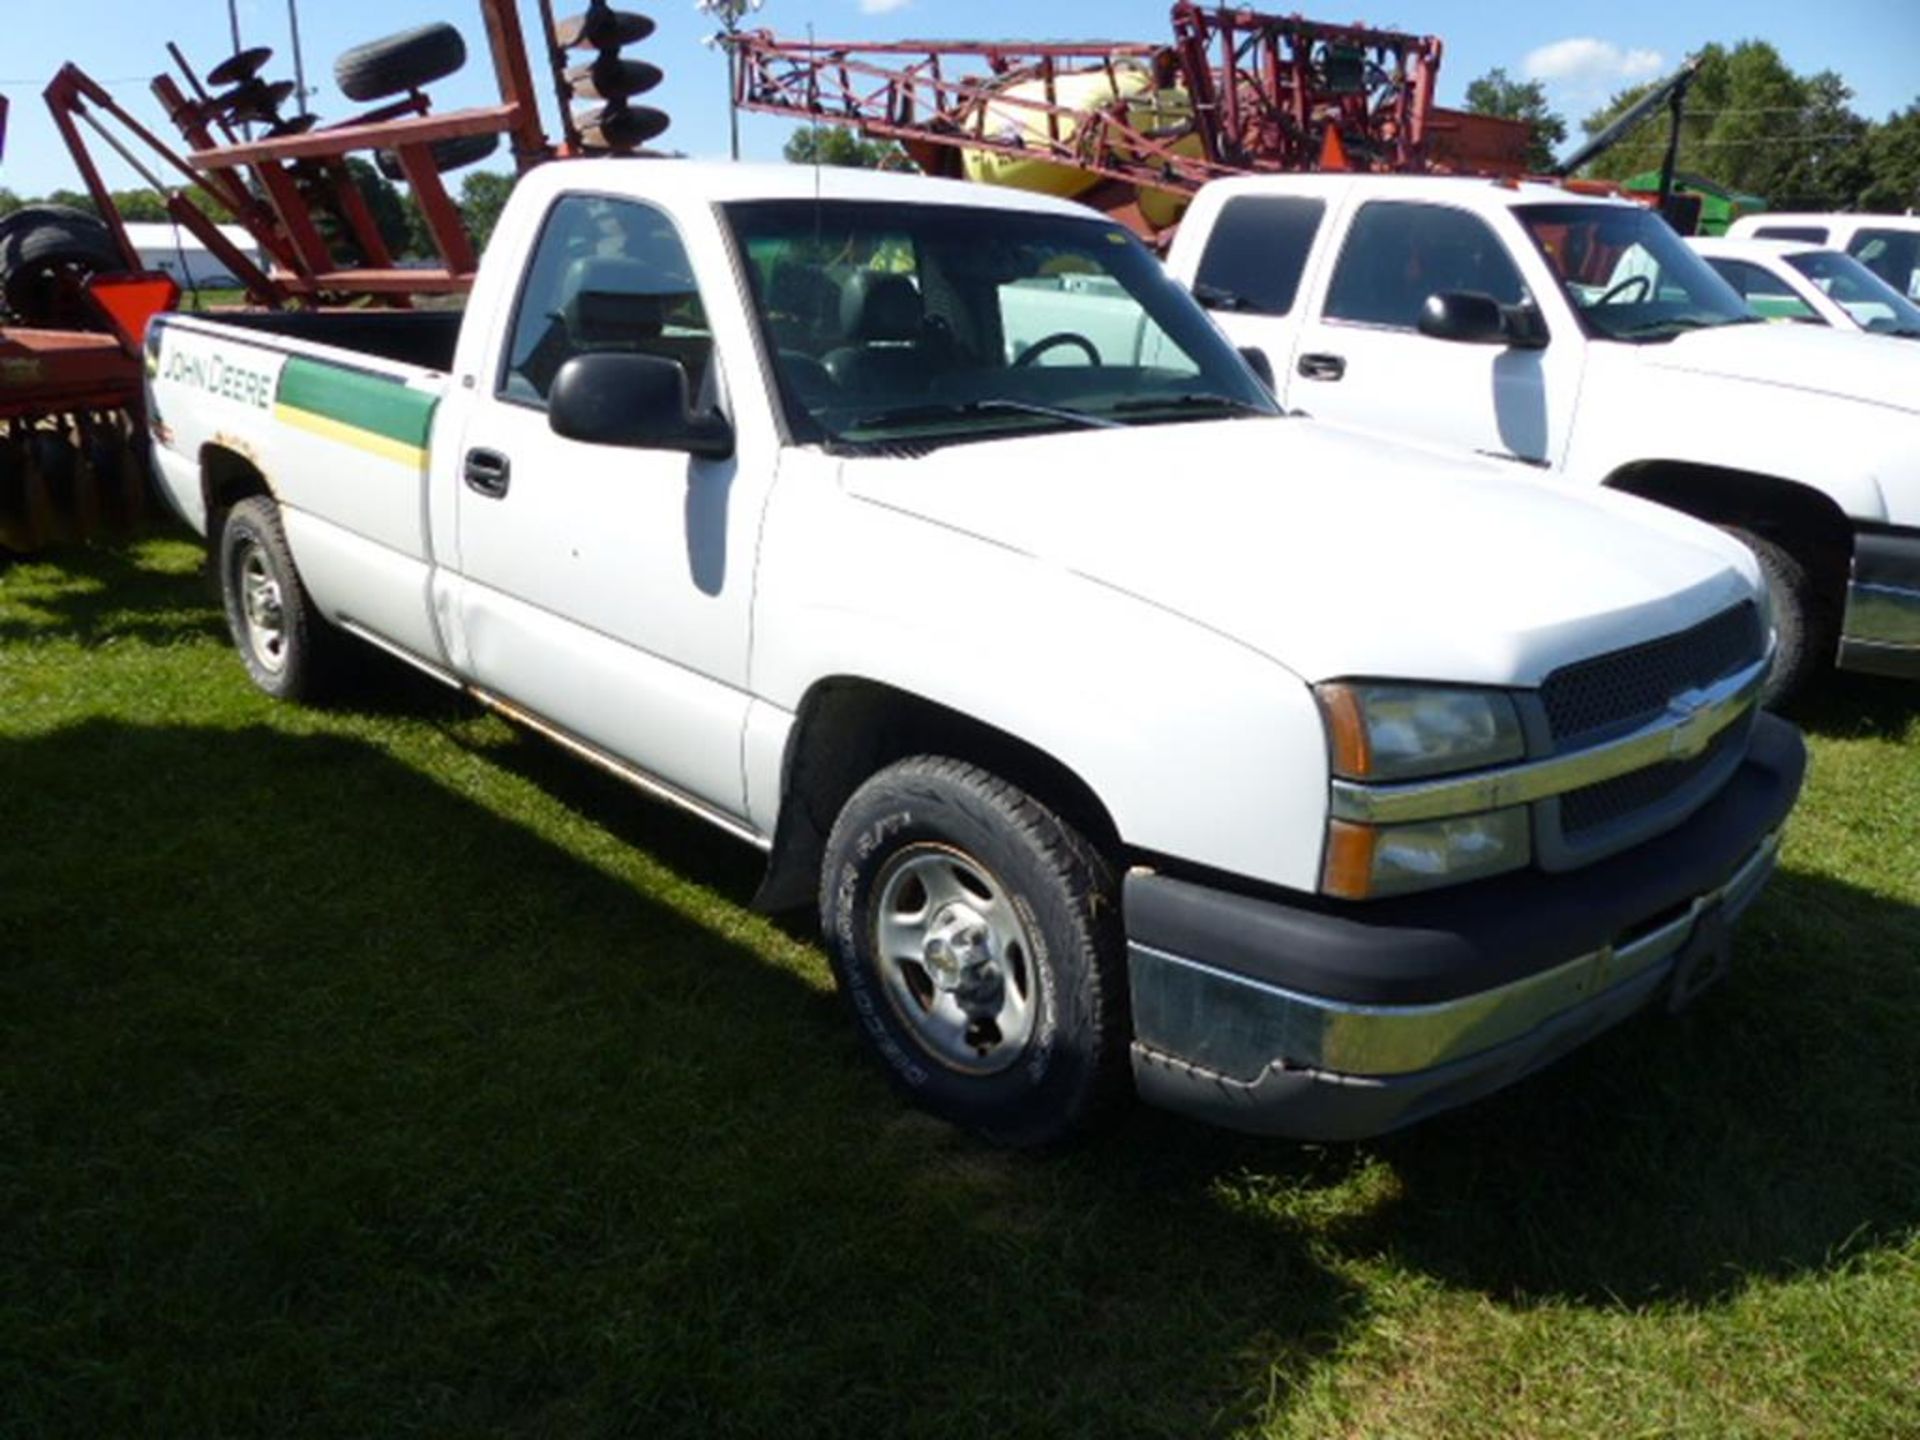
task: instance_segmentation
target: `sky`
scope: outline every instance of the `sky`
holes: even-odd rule
[[[1283,0],[1264,8],[1435,35],[1445,42],[1439,99],[1458,105],[1469,81],[1493,67],[1541,80],[1578,139],[1579,121],[1621,87],[1668,73],[1704,42],[1766,38],[1798,72],[1834,69],[1853,87],[1858,111],[1879,119],[1920,99],[1920,0],[1617,0],[1613,3],[1514,5],[1428,0]],[[147,81],[166,66],[165,41],[174,40],[203,73],[231,52],[226,0],[0,0],[0,93],[12,100],[0,185],[27,196],[80,184],[39,95],[62,62],[76,61],[164,136],[174,138],[147,92]],[[1170,34],[1166,0],[1054,0],[1036,24],[1033,6],[1020,0],[769,0],[747,23],[797,38],[868,40],[918,38],[1157,40]],[[494,99],[478,0],[296,0],[313,109],[326,120],[352,113],[330,83],[332,59],[346,48],[419,24],[448,19],[466,36],[471,57],[463,73],[431,89],[440,111]],[[668,78],[649,101],[673,115],[673,127],[660,143],[703,158],[726,154],[727,96],[723,59],[700,42],[715,26],[690,0],[625,0],[659,22],[655,37],[630,51],[663,67]],[[243,43],[275,46],[268,79],[292,78],[287,0],[237,0]],[[792,127],[783,120],[742,116],[746,158],[775,159]],[[130,172],[103,152],[110,184],[133,184]],[[522,14],[537,27],[537,7],[522,0]]]

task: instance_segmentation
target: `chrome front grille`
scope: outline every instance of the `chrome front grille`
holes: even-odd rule
[[[1660,717],[1675,697],[1719,680],[1759,660],[1767,641],[1757,606],[1745,601],[1685,631],[1564,667],[1550,675],[1539,692],[1556,749],[1563,751],[1591,741],[1606,732],[1624,732]]]
[[[1745,748],[1751,729],[1750,715],[1724,729],[1698,757],[1659,764],[1567,793],[1560,798],[1560,829],[1566,840],[1575,844],[1615,823],[1628,819],[1679,795],[1713,771],[1730,767],[1729,760]]]
[[[1745,601],[1686,630],[1565,667],[1549,676],[1538,695],[1554,754],[1565,754],[1608,741],[1663,719],[1680,696],[1707,688],[1753,666],[1764,657],[1767,637],[1759,608]],[[1670,828],[1717,790],[1738,765],[1752,731],[1752,711],[1723,729],[1700,754],[1661,761],[1563,794],[1544,807],[1537,836],[1540,861],[1553,870],[1587,863]]]

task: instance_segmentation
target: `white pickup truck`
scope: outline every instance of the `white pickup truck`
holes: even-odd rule
[[[1781,652],[1768,696],[1784,700],[1836,659],[1842,667],[1920,679],[1920,348],[1864,343],[1859,336],[1755,323],[1742,300],[1649,209],[1542,185],[1459,178],[1305,175],[1219,181],[1200,192],[1169,254],[1169,270],[1210,309],[1236,343],[1266,352],[1283,404],[1314,415],[1498,458],[1526,474],[1638,494],[1729,529],[1759,555],[1773,592]]]
[[[1374,1134],[1499,1087],[1652,1000],[1684,1000],[1726,964],[1729,923],[1764,884],[1805,764],[1798,733],[1756,707],[1772,644],[1757,568],[1716,530],[1625,496],[1561,496],[1500,472],[1283,416],[1241,356],[1128,233],[1069,203],[903,176],[609,160],[547,165],[522,180],[487,251],[467,311],[164,317],[147,337],[157,467],[174,505],[211,539],[233,635],[254,682],[280,697],[316,695],[345,635],[373,643],[769,853],[762,904],[819,903],[832,962],[859,1026],[899,1086],[934,1111],[1010,1144],[1061,1136],[1132,1075],[1147,1098],[1232,1124],[1305,1137]]]

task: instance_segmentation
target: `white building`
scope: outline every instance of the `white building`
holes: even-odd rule
[[[143,268],[171,275],[184,290],[192,288],[237,288],[240,281],[185,228],[162,222],[129,222],[126,227],[131,244],[138,250]],[[236,225],[222,225],[219,232],[239,250],[265,269],[263,254],[246,228]]]

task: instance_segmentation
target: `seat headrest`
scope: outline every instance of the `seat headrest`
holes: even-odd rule
[[[842,289],[840,316],[843,335],[852,342],[918,340],[922,332],[923,306],[919,290],[906,275],[864,270],[855,273]]]
[[[770,312],[816,330],[826,330],[837,321],[841,295],[840,289],[820,266],[798,262],[783,262],[773,267],[768,282],[766,303]]]
[[[589,256],[572,262],[566,278],[563,316],[569,336],[577,344],[614,344],[649,339],[660,335],[667,306],[676,296],[658,293],[662,283],[673,283],[645,264],[619,257]]]

